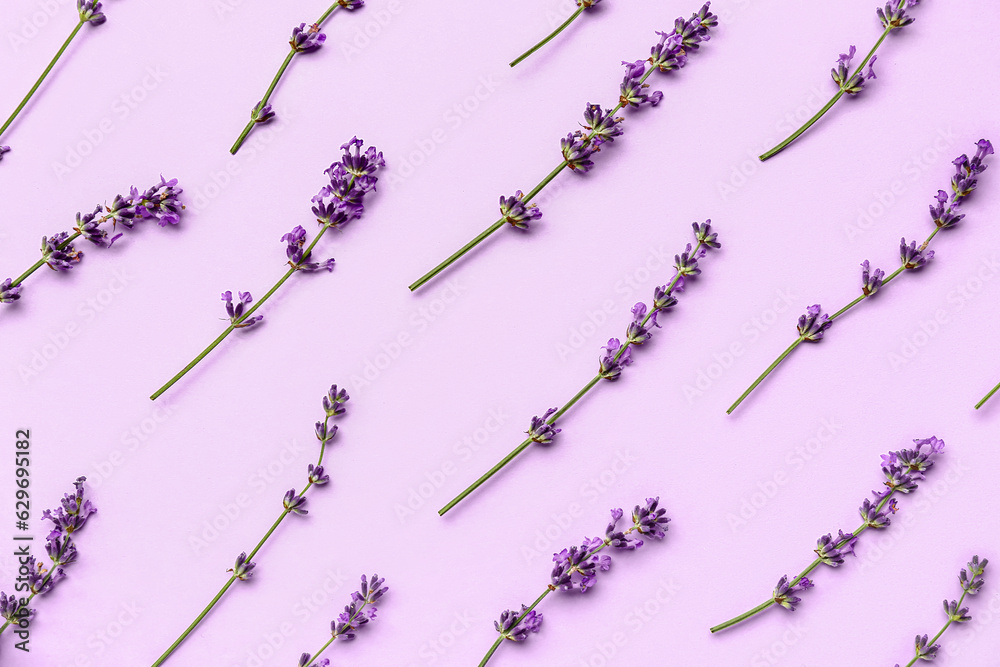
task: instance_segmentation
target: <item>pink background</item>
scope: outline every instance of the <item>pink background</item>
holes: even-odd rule
[[[237,586],[168,664],[287,665],[320,645],[362,572],[378,571],[391,587],[374,626],[328,653],[334,664],[475,665],[494,639],[493,621],[503,609],[534,599],[547,584],[551,553],[603,530],[609,509],[659,495],[673,521],[667,540],[624,555],[584,599],[560,593],[543,603],[543,630],[524,645],[504,645],[490,665],[710,664],[715,665],[891,665],[912,656],[912,636],[941,627],[940,599],[956,597],[958,570],[973,553],[1000,559],[995,439],[1000,399],[976,414],[972,405],[1000,379],[992,321],[997,317],[1000,175],[995,158],[959,227],[938,236],[935,261],[844,318],[819,346],[805,346],[731,418],[723,410],[793,338],[796,316],[815,301],[834,311],[859,293],[859,262],[896,267],[898,238],[926,237],[930,197],[950,181],[952,159],[996,132],[999,8],[993,3],[920,3],[915,24],[886,41],[864,99],[846,100],[790,150],[763,166],[754,157],[787,135],[786,116],[808,116],[834,92],[827,71],[851,42],[865,51],[879,33],[872,0],[827,3],[718,1],[723,23],[683,73],[652,79],[665,96],[660,107],[627,114],[626,131],[587,177],[563,174],[542,198],[545,217],[528,235],[504,229],[469,260],[413,296],[404,287],[497,218],[497,195],[531,187],[559,161],[558,139],[578,125],[585,101],[613,105],[624,59],[644,58],[656,35],[696,3],[610,0],[514,71],[505,64],[572,11],[567,0],[411,3],[378,0],[329,21],[327,47],[294,63],[273,100],[280,117],[232,159],[227,151],[280,62],[291,27],[321,14],[320,2],[110,2],[107,25],[86,31],[3,142],[15,148],[0,166],[3,278],[34,262],[40,236],[71,227],[75,212],[164,175],[181,179],[188,208],[178,228],[143,227],[106,251],[94,249],[71,275],[35,274],[16,308],[4,307],[0,432],[10,453],[16,428],[32,429],[36,549],[46,530],[38,517],[83,473],[100,512],[79,536],[80,560],[55,592],[40,602],[28,657],[0,639],[3,665],[142,665],[151,663],[215,594],[237,554],[253,546],[316,455],[312,427],[330,383],[347,386],[352,408],[327,459],[333,482],[310,496],[308,517],[292,517],[260,554],[253,582]],[[384,151],[388,166],[363,219],[319,247],[339,260],[334,274],[298,276],[265,309],[265,325],[232,338],[160,401],[145,398],[222,330],[221,290],[250,290],[259,297],[283,271],[282,233],[313,220],[308,206],[340,144],[355,134]],[[691,221],[710,217],[724,243],[619,384],[601,386],[564,419],[557,444],[528,454],[443,520],[434,511],[520,442],[531,416],[568,399],[595,372],[599,346],[624,332],[630,306],[669,278],[671,257],[689,241]],[[886,532],[866,535],[846,567],[821,570],[798,612],[774,611],[714,638],[707,628],[766,600],[777,579],[807,565],[817,536],[858,526],[857,505],[880,481],[879,454],[933,434],[948,441],[945,457]],[[13,108],[73,25],[71,2],[9,0],[2,17],[3,112]],[[989,575],[986,591],[971,603],[976,622],[947,632],[941,665],[998,665],[1000,588]],[[13,459],[2,462],[2,540],[13,535]],[[10,544],[0,549],[0,586],[14,577]]]

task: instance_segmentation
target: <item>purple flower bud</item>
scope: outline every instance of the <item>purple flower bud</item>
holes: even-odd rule
[[[884,8],[877,8],[877,14],[884,29],[896,30],[906,26],[913,22],[913,18],[907,15],[904,8],[899,7],[900,3],[892,2],[887,2]],[[908,4],[908,7],[913,6]]]
[[[178,179],[165,180],[161,174],[161,182],[153,185],[139,196],[138,191],[133,188],[132,199],[135,205],[135,216],[142,218],[155,218],[161,227],[177,224],[180,220],[181,212],[185,207],[180,201],[179,197],[183,190],[177,187]]]
[[[645,61],[640,60],[633,62],[621,61],[626,68],[626,73],[620,88],[620,105],[624,107],[628,106],[637,107],[648,104],[655,107],[662,98],[662,93],[658,91],[651,93],[646,92],[650,85],[640,82],[645,73]]]
[[[522,604],[520,612],[505,610],[500,616],[499,620],[494,623],[496,630],[506,639],[517,642],[523,642],[530,633],[538,633],[542,620],[542,614],[535,611],[528,612],[528,608]],[[516,620],[525,615],[519,624]]]
[[[930,661],[935,659],[940,646],[935,644],[928,646],[928,635],[917,635],[915,638],[915,654],[918,659]]]
[[[330,418],[329,416],[325,421],[316,422],[315,427],[315,435],[322,445],[326,445],[331,440],[332,440],[340,428],[335,424],[331,425],[328,423]]]
[[[983,139],[977,142],[977,152],[971,161],[964,153],[952,162],[956,167],[956,173],[952,179],[952,187],[956,202],[970,195],[977,185],[977,176],[988,168],[984,163],[986,157],[994,153],[992,145],[988,140]]]
[[[687,63],[683,41],[683,37],[675,32],[661,32],[657,31],[656,34],[661,36],[659,42],[651,48],[651,56],[649,60],[654,68],[658,68],[662,73],[683,68]]]
[[[617,338],[611,338],[608,342],[607,346],[601,348],[605,351],[600,360],[600,368],[599,373],[603,379],[614,381],[619,378],[624,368],[632,363],[631,354],[631,349],[627,347],[620,353],[622,346],[620,342]]]
[[[597,4],[602,0],[576,0],[577,6],[586,9],[588,9]]]
[[[12,283],[12,279],[8,278],[0,284],[0,303],[12,303],[20,298],[21,285],[13,286]]]
[[[882,286],[885,273],[880,269],[871,270],[869,261],[865,260],[862,264],[862,292],[867,297],[874,295]]]
[[[801,598],[794,594],[815,586],[808,578],[803,577],[793,586],[789,586],[789,581],[787,576],[782,576],[773,592],[772,597],[775,603],[788,610],[794,611],[797,604],[801,602]]]
[[[946,600],[943,602],[945,613],[952,622],[964,623],[973,619],[968,613],[969,609],[966,607],[959,608],[958,602],[954,600],[950,602]]]
[[[668,292],[668,286],[666,285],[654,287],[653,308],[657,311],[663,311],[674,306],[678,303],[677,299],[672,295],[672,290]]]
[[[262,101],[259,101],[253,108],[251,112],[251,120],[255,123],[263,124],[268,122],[275,118],[276,115],[272,108],[271,103],[261,106]]]
[[[69,233],[61,231],[50,238],[42,237],[41,250],[43,260],[51,269],[59,271],[69,271],[83,259],[83,253],[75,249],[74,245],[68,241]]]
[[[323,397],[323,407],[328,417],[343,415],[346,411],[345,405],[349,400],[349,396],[346,390],[341,388],[334,384],[331,387],[327,395]]]
[[[83,528],[90,516],[98,511],[89,499],[84,498],[85,493],[84,484],[86,477],[80,476],[74,483],[74,493],[65,495],[60,502],[60,507],[55,510],[45,510],[40,517],[53,523],[53,528],[47,539],[52,539],[60,534],[69,536]]]
[[[245,581],[251,578],[256,564],[248,560],[246,552],[242,552],[237,558],[233,568],[226,571],[233,572],[234,577],[241,581]]]
[[[918,248],[915,240],[908,245],[906,243],[905,238],[901,238],[900,247],[900,256],[904,268],[908,270],[914,270],[922,267],[934,257],[934,251],[926,251],[925,245]]]
[[[611,520],[608,525],[605,532],[605,544],[618,549],[629,550],[635,550],[643,545],[643,540],[632,538],[626,533],[617,529],[617,525],[623,516],[623,510],[619,508],[611,509]]]
[[[323,466],[315,466],[312,464],[308,464],[308,481],[315,485],[323,485],[328,483],[330,479],[328,475],[325,474]]]
[[[320,48],[325,41],[326,37],[324,33],[320,32],[318,25],[314,24],[308,27],[303,23],[293,29],[292,36],[289,43],[292,49],[298,53],[306,53],[314,51]]]
[[[29,620],[34,616],[34,611],[26,606],[22,605],[18,597],[14,595],[7,596],[4,592],[0,591],[0,617],[13,624],[17,624],[22,621]]]
[[[722,246],[717,240],[719,234],[712,232],[711,223],[711,218],[702,223],[692,223],[696,239],[701,245],[716,249]]]
[[[348,142],[340,147],[344,152],[342,163],[347,173],[357,177],[365,177],[370,176],[385,165],[383,154],[374,147],[370,147],[363,153],[361,152],[364,142],[355,136]]]
[[[633,523],[636,530],[641,534],[646,535],[650,535],[655,538],[661,540],[665,538],[666,527],[670,519],[665,516],[665,509],[658,507],[659,497],[654,498],[647,498],[645,506],[636,505],[632,514]]]
[[[221,294],[221,298],[226,304],[226,311],[234,328],[248,328],[253,326],[263,320],[263,316],[259,315],[246,318],[243,317],[246,306],[252,302],[252,295],[248,292],[239,292],[239,302],[234,305],[232,291],[226,291]]]
[[[75,545],[69,536],[59,533],[46,541],[45,548],[50,560],[52,561],[53,566],[58,566],[70,564],[76,560],[78,553]]]
[[[874,56],[869,62],[867,73],[858,72],[852,75],[850,64],[856,53],[856,47],[851,45],[848,54],[840,54],[835,68],[831,70],[831,75],[835,83],[846,93],[850,95],[855,95],[861,92],[864,88],[866,80],[876,79],[873,67],[878,56]]]
[[[598,105],[588,103],[585,109],[583,127],[588,130],[591,136],[597,139],[600,143],[613,142],[614,138],[623,134],[622,124],[624,117],[614,117],[610,111],[604,110]]]
[[[937,205],[930,205],[929,209],[932,220],[938,228],[945,228],[952,227],[965,217],[964,214],[958,214],[959,209],[960,199],[948,205],[949,197],[945,191],[939,190],[935,198]]]
[[[512,197],[505,197],[501,195],[499,200],[501,216],[504,221],[517,228],[524,229],[530,228],[528,222],[542,218],[542,214],[537,205],[526,205],[523,201],[523,192],[519,189]]]
[[[823,563],[832,567],[836,567],[843,563],[845,555],[853,555],[853,545],[856,538],[851,534],[846,536],[841,532],[839,537],[835,539],[830,533],[821,537],[817,542],[818,548],[814,550],[818,557]],[[847,539],[846,544],[841,545],[845,538]]]
[[[553,424],[548,424],[547,421],[553,414],[557,412],[557,408],[550,408],[540,417],[536,416],[532,417],[528,431],[526,431],[532,441],[541,444],[551,444],[557,434],[561,432],[561,429],[555,428]]]
[[[34,556],[30,556],[25,566],[28,572],[26,579],[26,583],[29,591],[35,595],[43,595],[51,591],[58,582],[65,578],[65,571],[60,567],[55,567],[50,571],[45,569],[42,563],[37,561]]]
[[[106,16],[101,12],[102,6],[102,2],[91,0],[77,0],[77,8],[81,22],[87,22],[93,25],[98,25],[103,24],[106,20]]]
[[[698,259],[702,258],[707,251],[703,247],[696,253],[692,253],[692,244],[687,244],[685,251],[679,255],[675,255],[675,264],[674,266],[680,276],[691,276],[698,275],[702,272],[698,267]]]
[[[580,173],[587,173],[594,165],[590,157],[599,150],[599,143],[596,139],[592,141],[579,130],[568,134],[560,141],[562,153],[567,164],[571,169]]]
[[[820,305],[816,304],[807,308],[807,312],[798,319],[797,329],[801,338],[813,342],[820,341],[823,337],[825,330],[829,328],[832,324],[827,314],[823,313]]]
[[[302,496],[296,495],[294,489],[290,489],[285,495],[283,499],[283,504],[285,511],[301,515],[308,514],[308,510],[304,509],[307,499]]]
[[[975,595],[979,593],[984,584],[984,573],[988,563],[988,559],[983,559],[981,562],[976,554],[967,565],[967,569],[963,568],[960,572],[959,578],[961,586],[965,592],[971,595]]]
[[[895,506],[893,504],[888,511],[878,510],[878,502],[874,503],[866,498],[859,509],[862,519],[866,526],[877,529],[884,528],[890,525],[891,521],[889,514]]]
[[[332,272],[336,262],[333,258],[320,262],[313,262],[305,261],[305,243],[308,235],[302,226],[295,226],[291,231],[282,236],[280,240],[286,243],[286,255],[289,259],[288,263],[294,270],[311,272],[325,269]]]

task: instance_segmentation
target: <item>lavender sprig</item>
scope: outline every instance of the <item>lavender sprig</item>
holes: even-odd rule
[[[898,510],[895,495],[899,493],[908,494],[916,490],[919,482],[925,480],[925,473],[933,467],[937,455],[941,453],[945,445],[944,441],[932,436],[926,439],[915,439],[913,448],[891,452],[881,457],[881,470],[885,478],[883,491],[872,491],[873,499],[864,499],[859,509],[863,522],[859,528],[849,534],[839,530],[836,538],[830,533],[819,538],[815,551],[817,558],[790,582],[787,576],[782,576],[770,599],[752,609],[710,629],[714,633],[735,625],[775,605],[793,611],[801,600],[794,594],[815,586],[808,575],[821,565],[836,567],[844,563],[846,556],[853,556],[856,543],[861,535],[870,528],[882,530],[891,524],[891,516]]]
[[[304,23],[294,28],[289,42],[290,50],[264,95],[251,110],[250,119],[229,152],[235,155],[256,126],[270,121],[277,116],[269,101],[278,83],[296,55],[314,52],[323,46],[327,36],[319,30],[329,17],[339,8],[351,10],[364,6],[364,0],[336,0],[321,16],[316,22],[308,26]]]
[[[949,627],[955,622],[962,623],[970,621],[972,617],[968,615],[968,608],[961,607],[967,595],[976,595],[985,584],[984,573],[988,563],[987,559],[980,560],[977,554],[960,572],[959,579],[963,592],[960,598],[956,601],[943,600],[944,611],[948,619],[940,631],[930,640],[926,634],[915,636],[915,656],[907,663],[906,667],[912,667],[918,660],[931,661],[935,659],[940,648],[937,642]],[[894,666],[899,667],[899,663]]]
[[[551,408],[540,417],[533,417],[527,432],[528,437],[508,455],[437,512],[442,516],[478,488],[529,447],[534,444],[548,445],[562,429],[555,428],[555,424],[565,413],[602,380],[614,381],[619,378],[624,368],[632,363],[632,347],[644,344],[652,337],[654,327],[659,327],[657,317],[677,304],[676,295],[683,291],[686,279],[701,274],[697,262],[706,256],[709,249],[722,247],[717,240],[718,234],[713,232],[710,219],[704,223],[693,223],[694,234],[697,244],[693,247],[688,243],[684,252],[675,256],[675,276],[666,284],[655,288],[650,308],[640,301],[632,309],[633,321],[628,325],[623,342],[615,337],[610,339],[599,362],[598,372],[579,392],[560,408]]]
[[[384,586],[384,578],[379,578],[377,574],[373,574],[370,581],[362,574],[360,589],[352,594],[351,600],[337,619],[331,622],[331,637],[319,650],[312,654],[303,653],[298,662],[298,667],[328,667],[330,663],[329,659],[319,660],[319,656],[337,639],[348,641],[355,639],[357,631],[363,626],[376,618],[377,609],[374,605],[389,589]]]
[[[115,233],[118,224],[131,230],[136,223],[146,219],[155,220],[162,227],[178,224],[184,207],[179,198],[183,190],[177,187],[177,179],[167,181],[162,176],[160,181],[141,193],[133,186],[127,195],[116,195],[111,204],[97,205],[91,213],[76,213],[76,224],[72,232],[61,232],[41,238],[41,258],[15,279],[5,279],[0,285],[0,303],[12,303],[20,299],[23,282],[44,265],[55,271],[70,271],[82,260],[84,253],[75,247],[74,242],[80,237],[96,246],[109,248],[123,233]]]
[[[961,211],[962,206],[978,185],[978,176],[986,170],[985,158],[995,152],[989,140],[982,139],[977,144],[977,151],[972,159],[963,154],[953,161],[956,171],[951,180],[951,195],[940,189],[935,197],[936,204],[930,206],[930,216],[935,228],[920,246],[914,241],[906,242],[905,238],[900,241],[900,266],[888,276],[880,269],[872,270],[870,263],[866,260],[861,264],[862,274],[861,294],[855,299],[832,315],[827,315],[819,304],[811,305],[798,322],[798,337],[750,386],[726,411],[730,415],[781,362],[803,342],[818,342],[822,340],[825,332],[835,321],[857,305],[880,292],[892,281],[902,273],[919,269],[934,257],[934,251],[928,250],[930,243],[941,229],[952,228],[966,216]]]
[[[253,576],[256,566],[254,558],[283,521],[289,514],[304,515],[308,513],[306,509],[307,495],[312,487],[327,484],[330,479],[324,470],[323,461],[326,448],[337,434],[339,427],[333,421],[345,413],[349,396],[346,391],[334,384],[323,399],[324,418],[316,423],[315,431],[319,446],[319,454],[317,462],[308,466],[307,482],[300,494],[293,489],[287,491],[283,498],[281,513],[257,544],[249,553],[243,552],[236,558],[234,566],[227,571],[233,573],[221,589],[205,608],[154,663],[152,667],[157,667],[165,662],[200,624],[205,617],[220,601],[234,583],[248,580]]]
[[[530,606],[521,605],[520,611],[505,610],[494,624],[499,635],[478,666],[484,667],[505,640],[517,642],[525,641],[530,633],[538,633],[543,619],[542,614],[533,610],[550,594],[557,590],[567,592],[575,590],[585,593],[594,586],[598,573],[608,571],[612,563],[611,555],[599,553],[608,547],[624,550],[634,550],[643,546],[643,540],[630,536],[634,533],[659,540],[665,539],[669,519],[657,498],[646,498],[645,506],[636,505],[632,513],[632,525],[624,530],[619,530],[618,525],[624,514],[621,508],[611,509],[611,520],[606,529],[604,537],[584,538],[580,547],[572,546],[553,555],[554,564],[548,586]]]
[[[885,4],[884,9],[879,7],[876,12],[884,30],[880,37],[856,69],[851,70],[851,62],[856,54],[856,47],[851,45],[847,54],[840,54],[835,67],[831,71],[832,79],[838,88],[837,92],[829,102],[802,126],[786,139],[770,150],[759,156],[760,161],[765,161],[782,151],[825,115],[845,94],[854,96],[862,92],[867,81],[876,78],[873,68],[876,58],[876,52],[890,33],[901,29],[915,20],[904,11],[917,5],[920,0],[892,0]],[[868,70],[864,72],[866,65]]]
[[[312,199],[312,210],[321,229],[307,246],[307,232],[299,225],[280,238],[286,245],[287,263],[290,267],[263,297],[250,306],[253,298],[250,292],[239,292],[239,304],[234,304],[231,291],[223,292],[222,296],[230,324],[215,340],[179,372],[149,397],[154,401],[182,378],[229,336],[235,330],[248,328],[260,322],[264,316],[254,314],[292,275],[299,272],[332,271],[334,266],[333,258],[318,262],[313,261],[312,252],[325,233],[332,228],[340,229],[364,214],[364,200],[369,193],[375,190],[378,179],[374,174],[386,165],[382,154],[374,146],[362,151],[364,142],[355,137],[340,147],[344,152],[340,160],[332,164],[325,172],[330,179]]]
[[[626,68],[626,75],[621,85],[618,104],[610,111],[602,110],[599,105],[586,104],[583,130],[575,130],[561,140],[562,161],[526,195],[509,198],[501,197],[501,218],[468,243],[408,287],[412,291],[418,289],[450,266],[506,224],[524,230],[528,229],[527,220],[541,218],[541,212],[531,202],[554,178],[567,168],[577,173],[586,173],[595,165],[590,158],[623,132],[621,124],[625,119],[615,115],[623,109],[658,104],[663,95],[660,91],[649,93],[646,81],[654,70],[667,73],[681,69],[686,65],[690,54],[697,51],[700,43],[710,38],[710,29],[718,24],[717,17],[709,11],[710,1],[688,19],[677,18],[673,30],[657,33],[661,40],[651,48],[651,56],[644,60],[622,63]],[[530,218],[509,216],[504,206],[510,204],[510,199],[514,199],[530,210]]]
[[[586,10],[598,4],[602,0],[575,0],[578,8],[569,18],[546,37],[510,63],[510,67],[514,67],[544,46],[563,31],[571,24]]]
[[[31,99],[71,43],[85,24],[89,24],[95,26],[103,24],[106,20],[106,16],[102,12],[102,3],[94,0],[77,0],[78,22],[43,72],[20,103],[0,128],[0,137],[6,131]],[[0,162],[4,153],[10,150],[8,146],[0,146]]]
[[[26,566],[22,560],[22,571],[26,568],[27,574],[23,580],[19,578],[16,590],[29,592],[28,596],[20,597],[0,592],[0,617],[4,621],[0,628],[0,635],[11,625],[25,627],[33,617],[35,612],[30,605],[36,597],[50,592],[58,582],[65,578],[65,567],[77,560],[78,552],[74,538],[76,533],[83,529],[88,520],[97,510],[91,501],[85,498],[84,484],[86,477],[80,476],[74,483],[74,493],[64,495],[60,507],[55,510],[46,510],[41,517],[51,522],[53,527],[45,540],[45,548],[51,564],[47,570],[41,561],[32,556],[28,556]]]

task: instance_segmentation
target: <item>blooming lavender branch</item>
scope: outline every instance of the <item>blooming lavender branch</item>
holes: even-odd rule
[[[136,223],[145,219],[155,219],[161,227],[178,224],[184,207],[179,198],[183,190],[177,187],[177,179],[166,181],[161,175],[161,181],[141,193],[133,186],[128,195],[116,195],[111,205],[97,205],[91,213],[83,214],[78,212],[73,232],[60,232],[48,237],[43,237],[41,244],[41,258],[15,279],[5,279],[0,285],[0,304],[11,303],[21,298],[22,282],[44,265],[55,271],[69,271],[82,260],[84,253],[76,249],[73,242],[81,237],[99,247],[110,247],[123,233],[113,234],[119,224],[128,229],[132,229]]]
[[[919,660],[931,661],[935,659],[940,646],[936,642],[954,622],[963,623],[972,620],[967,608],[961,607],[967,595],[976,595],[981,589],[985,582],[983,575],[988,564],[987,558],[980,561],[976,554],[967,565],[968,569],[963,568],[960,572],[959,579],[963,592],[960,598],[956,601],[943,600],[944,611],[948,619],[944,626],[933,638],[928,640],[928,635],[916,635],[915,640],[915,656],[907,663],[906,667],[911,667]]]
[[[222,296],[230,324],[215,340],[178,373],[149,397],[155,400],[182,378],[229,336],[234,330],[250,328],[263,320],[263,316],[253,314],[296,272],[334,271],[334,258],[318,262],[312,261],[312,251],[326,232],[332,228],[341,229],[353,220],[360,218],[364,211],[363,202],[368,193],[375,190],[378,179],[374,174],[385,165],[382,153],[372,146],[362,153],[363,141],[355,137],[341,147],[344,153],[340,161],[334,163],[324,172],[331,180],[312,198],[313,210],[321,229],[307,246],[307,232],[299,225],[280,238],[285,244],[289,268],[265,295],[252,306],[253,297],[250,292],[238,292],[239,302],[234,305],[232,291],[223,292]]]
[[[656,106],[662,98],[662,92],[649,93],[646,81],[654,70],[667,73],[683,68],[687,63],[689,55],[697,51],[700,43],[709,40],[711,28],[717,25],[717,17],[709,11],[710,1],[688,19],[677,18],[672,32],[657,32],[661,40],[651,48],[651,56],[644,60],[622,63],[627,70],[620,88],[619,103],[609,111],[588,102],[584,114],[584,131],[576,130],[561,140],[562,162],[556,167],[525,196],[519,189],[514,197],[500,197],[501,218],[468,243],[408,287],[413,292],[432,279],[506,224],[524,230],[528,229],[528,223],[541,217],[541,213],[536,205],[530,203],[550,182],[566,168],[581,174],[588,172],[595,164],[590,158],[601,150],[602,146],[623,133],[622,123],[624,118],[615,116],[620,110],[648,105]]]
[[[0,137],[6,131],[31,99],[83,26],[88,23],[94,26],[100,25],[106,21],[106,17],[102,12],[102,3],[94,0],[77,0],[78,22],[48,65],[24,98],[0,128]],[[0,146],[0,162],[4,153],[10,150],[8,146]]]
[[[919,0],[892,0],[885,4],[884,8],[877,8],[877,14],[884,30],[878,40],[858,66],[851,72],[851,62],[856,54],[856,47],[851,45],[848,54],[840,54],[836,65],[831,71],[832,79],[839,89],[830,101],[802,126],[786,139],[770,150],[759,156],[760,161],[764,161],[774,156],[783,150],[825,115],[845,94],[855,96],[864,89],[866,81],[877,78],[872,68],[877,58],[875,53],[889,34],[895,30],[899,30],[915,21],[904,10],[918,5]],[[868,70],[863,72],[867,64]]]
[[[727,414],[731,414],[777,366],[803,342],[818,342],[822,340],[825,332],[835,321],[860,303],[869,299],[904,272],[919,269],[934,257],[934,251],[926,250],[939,231],[954,226],[966,216],[960,210],[965,200],[977,187],[979,175],[987,169],[984,159],[995,151],[989,141],[982,139],[977,144],[977,152],[971,160],[964,154],[953,160],[957,172],[951,178],[951,195],[940,189],[935,198],[936,204],[929,207],[934,229],[919,247],[914,240],[908,244],[904,237],[900,243],[900,266],[888,276],[880,269],[872,269],[867,259],[862,264],[862,294],[831,316],[824,312],[819,304],[811,305],[798,321],[798,337],[750,386],[727,410]]]
[[[326,447],[335,437],[340,427],[332,421],[345,413],[349,395],[345,390],[333,385],[322,401],[325,418],[315,423],[315,434],[319,443],[319,454],[317,462],[308,466],[307,473],[307,482],[301,493],[297,494],[293,488],[287,491],[283,497],[281,514],[250,552],[242,552],[236,559],[234,566],[227,571],[233,573],[221,589],[205,608],[158,659],[153,663],[153,667],[161,666],[198,626],[209,612],[215,607],[236,581],[248,581],[253,575],[257,564],[252,560],[289,514],[303,515],[308,514],[306,507],[308,491],[313,487],[327,484],[331,478],[324,471],[323,461]]]
[[[885,491],[872,491],[874,501],[865,498],[859,509],[863,522],[860,527],[851,533],[844,533],[841,529],[836,538],[828,533],[817,540],[816,559],[790,582],[787,576],[782,576],[771,597],[767,601],[748,611],[710,629],[714,633],[737,624],[777,604],[792,612],[801,599],[794,594],[815,586],[807,576],[822,564],[836,568],[844,562],[845,556],[854,555],[855,545],[861,534],[870,528],[883,529],[890,525],[892,516],[898,509],[894,496],[898,493],[908,494],[917,489],[919,482],[925,480],[925,474],[933,465],[936,457],[944,448],[945,442],[933,436],[927,439],[916,439],[914,448],[900,450],[883,455],[881,469],[885,479]]]
[[[291,48],[261,100],[252,108],[249,121],[240,135],[230,150],[231,154],[236,154],[256,125],[267,123],[277,116],[269,102],[271,96],[280,80],[293,59],[297,55],[315,51],[322,47],[326,39],[326,35],[319,30],[323,24],[338,8],[353,10],[364,5],[364,0],[336,0],[322,15],[316,22],[308,26],[304,22],[293,29],[291,38],[289,42]]]
[[[643,540],[629,537],[634,532],[659,540],[665,539],[668,519],[657,498],[647,498],[644,506],[636,505],[632,513],[632,525],[623,531],[618,529],[618,524],[624,514],[621,508],[611,509],[611,520],[606,529],[604,538],[584,538],[580,547],[572,546],[553,555],[554,566],[550,578],[550,583],[538,598],[529,606],[522,605],[520,612],[505,610],[494,624],[499,636],[478,666],[485,666],[504,640],[519,642],[525,641],[530,633],[538,633],[543,619],[542,614],[533,610],[543,599],[556,590],[586,592],[595,585],[598,571],[606,572],[611,568],[612,560],[608,554],[597,555],[608,546],[623,550],[634,550],[643,546]]]
[[[575,0],[578,8],[568,19],[546,37],[510,63],[510,67],[514,67],[521,62],[537,51],[558,35],[571,24],[586,10],[598,4],[601,0]]]
[[[438,512],[442,516],[533,444],[549,445],[561,430],[555,427],[556,422],[574,405],[602,380],[614,381],[619,379],[624,368],[632,363],[631,347],[642,345],[652,337],[652,328],[660,326],[656,317],[677,304],[676,295],[684,291],[685,279],[701,274],[698,263],[707,253],[709,248],[718,248],[722,246],[717,240],[718,234],[713,232],[710,219],[704,223],[692,223],[697,244],[693,247],[688,243],[684,252],[675,256],[675,274],[669,283],[655,288],[651,308],[639,301],[632,309],[633,320],[627,327],[624,344],[617,338],[610,339],[600,360],[598,373],[582,389],[560,408],[551,408],[540,417],[533,417],[527,432],[528,437],[508,455],[452,500]]]
[[[351,601],[337,619],[331,622],[331,637],[319,650],[312,654],[303,653],[298,662],[298,667],[328,667],[330,663],[329,659],[319,660],[319,656],[337,639],[348,641],[355,639],[357,631],[363,626],[376,618],[377,609],[374,605],[389,589],[384,586],[384,578],[379,578],[377,574],[373,574],[369,583],[365,575],[362,575],[360,589],[352,594]]]
[[[48,569],[33,556],[19,554],[22,574],[18,578],[15,590],[30,593],[25,598],[0,592],[0,617],[5,621],[0,627],[0,635],[11,625],[26,628],[34,614],[31,604],[35,597],[49,593],[58,582],[65,578],[65,567],[77,560],[78,552],[74,539],[75,534],[85,526],[89,517],[98,511],[89,499],[84,499],[84,484],[86,477],[81,476],[74,483],[74,492],[63,496],[60,507],[55,510],[46,510],[41,517],[54,525],[46,539],[45,548],[52,565]]]

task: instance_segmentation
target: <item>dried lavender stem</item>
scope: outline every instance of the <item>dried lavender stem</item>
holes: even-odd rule
[[[928,642],[928,646],[933,646],[955,620],[949,617],[949,619],[939,632]],[[960,608],[969,591],[963,589],[963,592],[957,603]],[[911,667],[919,660],[919,653],[907,663],[906,667]]]
[[[522,613],[511,627],[515,627],[522,622],[527,615],[548,595],[557,589],[553,585],[549,584],[543,593],[526,609]],[[484,667],[502,643],[504,639],[503,635],[500,635],[488,651],[485,656],[479,664],[479,667]],[[595,549],[594,553],[597,553],[604,545],[601,548]]]
[[[584,6],[580,6],[567,20],[541,41],[511,62],[509,67],[513,67],[520,63],[545,45],[559,34],[573,22],[578,18],[585,8]]]

